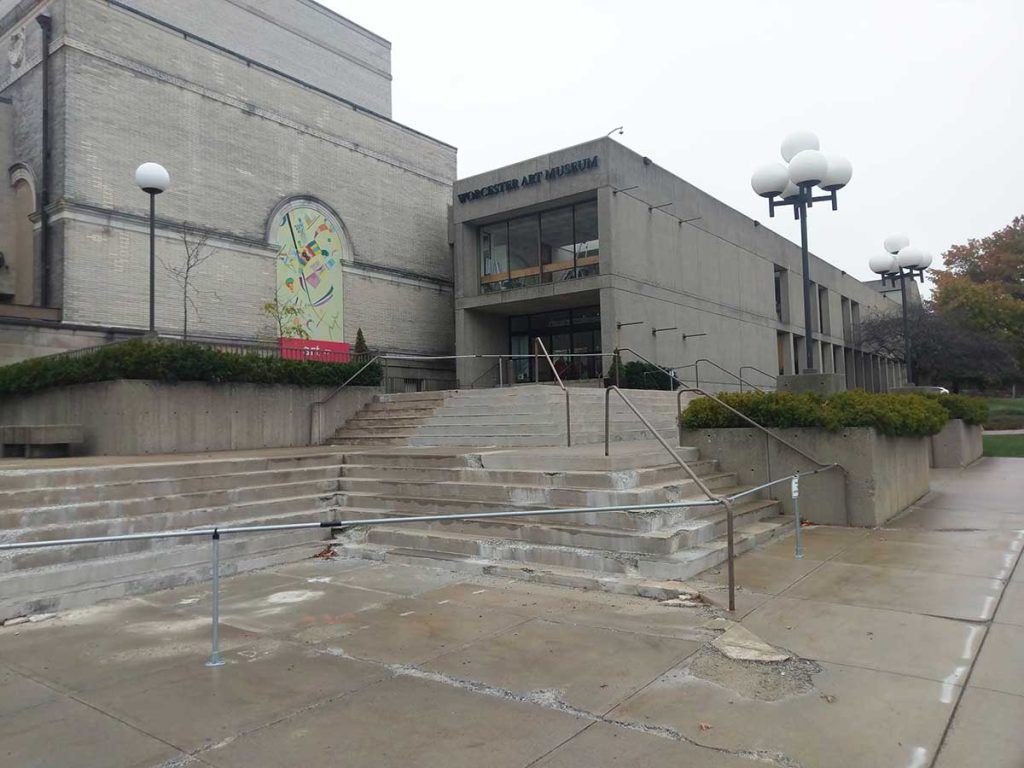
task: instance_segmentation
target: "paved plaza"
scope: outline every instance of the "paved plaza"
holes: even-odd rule
[[[956,767],[1019,768],[1024,762],[1024,570],[1018,565],[1024,538],[1024,459],[984,459],[963,472],[934,470],[930,495],[884,530],[806,528],[804,560],[794,560],[791,536],[739,558],[737,613],[725,613],[724,572],[709,571],[692,582],[710,602],[706,607],[671,607],[649,600],[483,577],[412,565],[314,559],[222,580],[221,639],[225,666],[209,669],[209,584],[194,585],[65,613],[49,620],[0,628],[0,764],[5,766],[120,767],[385,766],[646,766]],[[710,646],[732,619],[792,657],[773,663],[735,659]]]

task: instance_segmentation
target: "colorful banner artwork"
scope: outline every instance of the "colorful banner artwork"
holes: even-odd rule
[[[344,245],[339,224],[320,210],[300,201],[278,214],[274,240],[277,247],[277,301],[281,307],[293,306],[299,309],[287,322],[304,329],[306,334],[290,334],[289,338],[304,342],[300,346],[308,349],[321,348],[336,352],[342,347],[348,348],[343,341],[343,304],[341,259]]]

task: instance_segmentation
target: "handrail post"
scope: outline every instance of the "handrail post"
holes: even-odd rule
[[[571,430],[570,407],[570,397],[568,389],[565,389],[566,413],[567,443],[567,447],[571,447]]]
[[[799,474],[795,474],[791,481],[791,492],[793,500],[794,509],[795,539],[795,559],[803,559],[803,554],[801,520],[799,501]]]
[[[605,396],[605,432],[604,437],[605,449],[604,454],[607,458],[609,456],[610,434],[610,402],[611,388],[607,388]]]
[[[498,368],[499,388],[504,388],[504,360],[503,356],[499,355]]]
[[[225,663],[220,656],[219,651],[219,552],[220,534],[216,527],[212,534],[212,566],[211,599],[212,624],[211,637],[211,656],[204,666],[211,667],[220,667]]]
[[[729,612],[735,612],[735,573],[734,562],[735,558],[734,543],[734,516],[731,502],[724,495],[721,500],[726,512],[727,534],[727,548],[728,596]]]
[[[389,367],[388,358],[384,356],[383,361],[383,374],[382,378],[383,394],[388,395],[388,385]]]

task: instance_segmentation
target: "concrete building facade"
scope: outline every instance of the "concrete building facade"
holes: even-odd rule
[[[133,171],[141,162],[158,161],[170,171],[172,187],[157,198],[157,330],[172,335],[182,332],[185,301],[173,274],[186,260],[182,234],[203,241],[208,258],[192,273],[190,335],[201,338],[251,340],[279,337],[280,306],[297,306],[282,322],[305,326],[311,339],[327,346],[350,344],[361,327],[371,347],[421,355],[450,353],[454,346],[453,271],[447,224],[456,164],[456,148],[391,120],[390,43],[310,0],[0,0],[0,253],[0,361],[7,362],[137,332],[148,326],[148,198],[134,185]]]
[[[623,347],[622,362],[642,356],[694,382],[699,359],[701,384],[719,390],[738,389],[737,374],[756,385],[771,388],[777,375],[799,373],[805,358],[800,247],[607,137],[457,181],[453,200],[456,342],[458,355],[531,355],[534,338],[541,338],[564,378],[599,378],[607,374],[613,350]],[[810,264],[815,369],[845,375],[848,386],[882,391],[904,380],[900,364],[860,349],[859,321],[870,312],[896,308],[890,298],[813,255]],[[462,383],[497,377],[494,359],[460,359],[457,372]],[[506,376],[519,381],[550,375],[543,364],[538,373],[522,358]]]

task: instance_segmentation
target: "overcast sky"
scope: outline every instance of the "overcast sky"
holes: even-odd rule
[[[798,242],[799,230],[790,213],[769,221],[766,203],[749,189],[750,172],[762,162],[778,158],[778,144],[788,131],[805,128],[818,133],[824,150],[846,155],[854,165],[853,181],[840,195],[838,212],[816,207],[809,218],[811,250],[863,280],[872,276],[866,265],[887,234],[900,231],[937,256],[950,245],[992,232],[1024,209],[1024,0],[862,0],[842,2],[783,0],[542,0],[496,3],[477,0],[321,0],[332,9],[392,41],[394,119],[457,146],[460,178],[588,140],[624,124],[621,142],[735,208]]]

